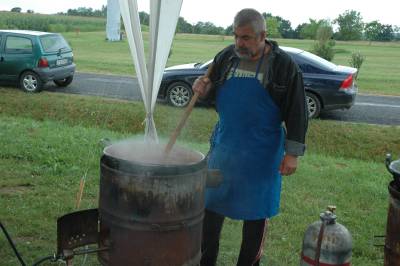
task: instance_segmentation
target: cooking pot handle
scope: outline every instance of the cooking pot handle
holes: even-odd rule
[[[221,171],[218,169],[208,169],[207,173],[206,186],[206,187],[210,187],[210,188],[219,186],[222,182],[223,178]]]
[[[391,174],[393,175],[395,174],[393,170],[391,169],[390,165],[392,161],[392,157],[391,154],[387,153],[389,154],[386,154],[386,158],[385,161],[386,167]]]

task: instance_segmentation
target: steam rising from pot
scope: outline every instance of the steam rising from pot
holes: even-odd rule
[[[104,154],[123,160],[128,161],[151,165],[188,165],[196,163],[204,159],[204,155],[198,152],[185,149],[176,144],[167,157],[164,152],[166,144],[162,143],[146,142],[135,140],[125,140],[108,146],[104,150]]]

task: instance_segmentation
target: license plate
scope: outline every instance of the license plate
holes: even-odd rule
[[[57,61],[56,59],[56,64],[57,66],[64,65],[68,63],[68,59],[58,59]]]

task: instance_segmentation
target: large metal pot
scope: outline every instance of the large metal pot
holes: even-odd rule
[[[393,176],[394,180],[390,182],[388,187],[389,193],[389,204],[387,222],[386,232],[385,247],[385,259],[384,266],[400,266],[400,159],[396,161],[392,161],[390,155],[387,155],[386,161],[386,165],[388,170]]]
[[[142,266],[151,265],[185,266],[198,265],[201,254],[201,241],[202,221],[204,210],[204,195],[207,173],[206,161],[201,153],[180,148],[174,148],[166,160],[163,155],[163,147],[139,142],[124,142],[111,145],[105,148],[101,161],[100,193],[99,206],[100,234],[99,247],[111,247],[108,251],[100,252],[98,258],[103,265],[138,265]]]

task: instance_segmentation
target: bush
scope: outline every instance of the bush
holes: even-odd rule
[[[365,59],[365,55],[364,57],[360,52],[353,52],[349,61],[350,66],[351,66],[358,69],[358,71],[356,77],[356,79],[360,71],[361,66]]]
[[[317,55],[329,61],[330,61],[333,59],[334,55],[334,51],[333,46],[334,46],[334,42],[332,39],[330,42],[324,43],[317,42],[314,44],[312,52]]]
[[[331,61],[332,60],[334,56],[334,52],[333,48],[335,45],[335,41],[331,39],[333,35],[333,30],[331,26],[328,22],[323,22],[319,27],[316,34],[316,41],[313,46],[312,52],[317,55],[329,61]]]

